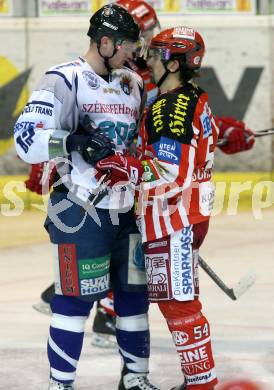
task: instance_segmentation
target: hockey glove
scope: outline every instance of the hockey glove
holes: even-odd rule
[[[32,192],[36,193],[40,195],[45,194],[49,191],[51,187],[54,182],[56,171],[56,165],[52,162],[44,163],[39,163],[31,165],[31,170],[28,178],[25,182],[26,188]]]
[[[228,142],[219,148],[226,154],[232,154],[251,149],[254,145],[255,139],[253,132],[247,128],[244,122],[236,120],[230,117],[223,117],[217,120],[217,124],[220,130],[219,139],[224,139]]]
[[[98,161],[107,157],[114,154],[114,145],[106,135],[102,134],[98,129],[92,134],[72,134],[67,137],[66,143],[66,147],[69,154],[73,151],[77,151],[81,153],[85,161],[91,165],[95,165]]]
[[[134,185],[140,184],[142,175],[144,170],[142,165],[140,161],[136,158],[131,156],[125,156],[121,154],[117,153],[114,155],[99,161],[96,165],[98,172],[96,176],[98,180],[106,173],[108,173],[108,179],[106,184],[111,187],[117,184],[124,185],[130,183]]]

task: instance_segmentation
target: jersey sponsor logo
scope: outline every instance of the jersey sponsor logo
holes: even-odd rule
[[[181,331],[173,331],[172,334],[173,339],[176,346],[181,346],[187,343],[189,339],[189,335],[185,332]]]
[[[103,88],[103,92],[106,93],[114,94],[119,95],[120,95],[121,91],[117,89],[113,88]]]
[[[108,290],[109,288],[109,273],[101,277],[80,280],[80,288],[81,294],[82,296],[87,295],[89,295],[98,294]]]
[[[24,130],[33,129],[35,124],[35,122],[29,121],[24,121],[22,122],[17,122],[14,128],[14,133],[19,132],[17,131]]]
[[[184,351],[180,353],[181,357],[181,360],[183,364],[186,363],[190,363],[202,361],[209,358],[206,350],[206,346],[205,345],[191,350]]]
[[[171,244],[170,248],[171,252],[171,261],[172,283],[172,290],[174,298],[183,301],[189,300],[193,299],[194,293],[193,276],[192,253],[192,226],[184,228],[179,232],[174,234],[171,238]]]
[[[82,74],[84,79],[87,83],[90,88],[95,90],[99,88],[100,87],[100,83],[99,79],[95,73],[88,71],[83,71]]]
[[[185,132],[185,127],[184,127],[186,119],[188,107],[189,106],[190,98],[183,93],[179,93],[176,101],[174,104],[173,102],[174,108],[173,112],[168,115],[171,119],[169,125],[170,131],[177,136],[182,136]]]
[[[42,129],[43,127],[44,129],[44,124],[41,120],[40,122],[36,123],[35,127],[38,128]]]
[[[129,115],[134,118],[137,119],[138,115],[138,112],[136,108],[129,107],[124,104],[109,104],[103,103],[96,101],[96,103],[84,104],[83,104],[81,108],[82,112],[93,113],[108,113],[122,115]]]
[[[169,139],[170,138],[162,137],[161,138],[159,142],[153,144],[155,150],[159,159],[160,160],[168,162],[174,164],[179,165],[181,160],[181,145],[178,141]]]
[[[24,109],[23,113],[36,113],[42,115],[48,116],[52,116],[53,114],[53,109],[49,107],[48,107],[42,103],[40,104],[34,104],[30,102],[31,103],[28,103]],[[52,105],[51,105],[52,107],[54,106]]]
[[[149,243],[148,245],[148,249],[151,249],[159,247],[164,247],[168,245],[166,244],[168,244],[166,240],[164,241]]]
[[[201,385],[205,383],[211,382],[217,376],[213,375],[215,376],[212,375],[212,371],[210,371],[202,374],[196,375],[193,377],[186,373],[187,383],[202,384]],[[185,366],[184,367],[185,369]]]
[[[82,259],[78,261],[79,277],[81,279],[94,278],[102,276],[108,273],[110,264],[110,259],[109,255],[106,256],[89,259]]]
[[[206,108],[205,110],[200,116],[200,118],[203,130],[203,137],[204,139],[209,137],[212,133],[211,120],[209,115],[206,111]]]
[[[130,95],[132,90],[131,82],[131,78],[127,75],[122,75],[121,82],[120,80],[120,85],[123,91],[126,95]]]
[[[181,284],[182,286],[181,277],[181,264],[180,253],[180,249],[179,245],[172,245],[172,281],[173,293],[174,297],[181,296]]]
[[[33,142],[33,138],[35,134],[34,130],[32,126],[28,126],[30,127],[26,130],[22,132],[22,134],[17,137],[16,138],[16,142],[21,148],[24,152],[25,153],[27,153],[29,149]]]
[[[193,277],[192,272],[193,274],[192,265],[192,227],[190,226],[191,227],[186,227],[182,230],[182,234],[180,239],[181,243],[182,266],[182,286],[183,286],[182,290],[183,294],[192,294],[193,292]]]
[[[147,272],[147,279],[149,299],[154,300],[167,300],[170,296],[168,281],[169,280],[168,275],[167,265],[168,259],[168,253],[161,253],[159,254],[153,254],[145,255],[145,264]]]
[[[153,126],[156,133],[160,132],[162,131],[164,127],[164,123],[162,119],[164,115],[163,116],[162,111],[166,104],[167,100],[165,99],[160,99],[154,103],[151,109]]]
[[[138,241],[133,251],[133,262],[136,266],[139,269],[144,270],[145,268],[145,260],[141,241]]]
[[[61,286],[63,294],[69,296],[79,296],[78,272],[77,268],[76,249],[75,244],[60,244],[58,247],[59,260],[60,272]]]
[[[199,169],[199,168],[193,173],[192,180],[193,181],[200,181],[209,180],[211,179],[212,173],[211,169]]]
[[[152,182],[159,179],[160,176],[155,168],[155,166],[149,161],[151,160],[146,160],[141,162],[144,169],[144,172],[142,177],[144,181],[148,182]]]
[[[210,215],[213,208],[215,195],[215,187],[213,183],[209,181],[199,183],[199,210],[202,215],[206,216]]]

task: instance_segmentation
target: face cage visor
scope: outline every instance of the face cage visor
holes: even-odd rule
[[[137,42],[133,42],[128,40],[120,40],[120,39],[116,41],[116,45],[115,46],[117,50],[123,49],[127,55],[132,55],[134,56],[137,51],[138,41]]]
[[[159,57],[161,61],[168,61],[171,57],[171,53],[169,49],[167,48],[148,48],[146,55],[146,60],[148,60],[153,57]]]

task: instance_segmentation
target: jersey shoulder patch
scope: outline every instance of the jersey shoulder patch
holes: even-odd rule
[[[139,87],[143,88],[143,80],[141,76],[133,70],[126,66],[123,67],[123,68],[115,70],[114,72],[122,78],[129,78],[134,81],[133,82],[137,83]]]

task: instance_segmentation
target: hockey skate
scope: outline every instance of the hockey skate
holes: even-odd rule
[[[54,284],[51,284],[47,289],[42,292],[41,297],[41,301],[36,304],[32,305],[33,309],[43,314],[49,315],[53,314],[52,313],[50,306],[50,303],[54,296],[55,292]]]
[[[175,387],[174,387],[170,390],[186,390],[186,386],[187,385],[183,384],[182,385]]]
[[[138,373],[134,373],[128,372],[126,366],[124,366],[122,371],[122,375],[119,384],[118,390],[160,390],[159,388],[155,386],[150,383],[147,377],[147,374]]]
[[[187,389],[186,384],[186,383],[185,381],[182,385],[178,386],[172,388],[171,390],[186,390]]]
[[[66,384],[56,381],[52,379],[50,379],[48,390],[76,390],[76,389],[73,384]]]
[[[34,309],[39,312],[43,314],[50,315],[52,314],[50,306],[50,304],[45,302],[41,300],[41,301],[37,303],[32,305],[33,309]]]
[[[92,330],[93,332],[91,342],[92,345],[103,348],[115,348],[117,345],[115,334],[116,333],[115,328],[115,318],[106,312],[106,310],[102,307],[98,306],[94,320]]]

